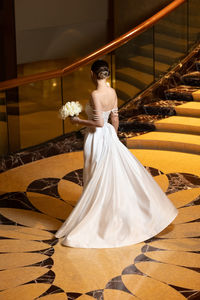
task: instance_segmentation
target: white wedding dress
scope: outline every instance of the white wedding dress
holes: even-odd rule
[[[88,127],[85,135],[84,146],[84,164],[83,179],[84,183],[82,195],[73,210],[69,216],[55,234],[57,238],[64,237],[61,244],[66,246],[82,248],[108,248],[124,246],[141,242],[146,240],[154,236],[160,232],[171,223],[176,216],[178,212],[176,208],[168,198],[150,174],[138,160],[120,141],[113,126],[107,121],[112,110],[103,112],[104,126],[92,129]],[[89,119],[93,119],[93,111],[91,106],[87,103],[86,110]]]

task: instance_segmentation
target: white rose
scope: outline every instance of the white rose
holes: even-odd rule
[[[74,112],[72,108],[69,109],[69,114],[70,116],[74,116]]]
[[[79,110],[77,107],[74,109],[74,113],[77,115],[78,115],[80,111]]]
[[[70,103],[68,101],[65,105],[66,109],[68,110],[70,107]]]
[[[79,102],[79,101],[69,101],[65,103],[60,110],[60,114],[62,119],[64,119],[69,116],[71,116],[78,115],[82,110],[82,106]]]

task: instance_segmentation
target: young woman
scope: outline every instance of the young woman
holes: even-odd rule
[[[124,246],[141,242],[146,240],[154,236],[160,232],[171,223],[177,214],[177,210],[150,174],[131,152],[121,143],[117,135],[119,121],[118,116],[117,96],[115,90],[107,85],[106,80],[110,74],[107,62],[102,60],[96,60],[91,67],[91,77],[97,88],[91,93],[91,98],[85,109],[88,116],[88,120],[81,119],[78,117],[73,117],[72,122],[84,125],[88,127],[84,142],[84,163],[83,178],[84,184],[82,194],[73,211],[58,230],[55,235],[56,238],[64,237],[61,243],[66,246],[82,248],[108,248]],[[108,121],[110,115],[111,125]]]

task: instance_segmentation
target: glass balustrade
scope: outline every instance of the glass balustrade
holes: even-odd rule
[[[94,86],[91,80],[90,73],[91,63],[85,65],[61,78],[40,81],[4,91],[0,91],[0,154],[1,156],[33,146],[47,141],[61,135],[82,128],[71,123],[69,119],[63,121],[59,118],[58,113],[61,106],[68,101],[79,101],[84,107],[89,98]],[[116,89],[118,96],[120,106],[132,99],[139,93],[158,79],[185,56],[188,52],[200,39],[200,19],[198,15],[200,8],[200,0],[189,0],[162,19],[156,24],[135,38],[120,47],[116,50],[100,58],[107,60],[111,68],[111,75],[108,83]],[[84,110],[80,117],[86,117]]]
[[[187,53],[187,3],[184,3],[175,10],[166,16],[157,23],[154,27],[154,52],[155,74],[155,79],[158,79],[176,63]]]
[[[46,141],[62,134],[62,121],[58,117],[58,110],[62,103],[61,88],[61,81],[59,77],[54,79],[46,80],[32,83],[19,87],[18,91],[19,111],[20,142],[20,147],[24,148],[41,143],[46,140]]]
[[[0,156],[4,155],[4,154],[8,153],[8,122],[7,118],[6,101],[6,93],[2,91],[0,91]]]
[[[153,49],[153,29],[151,28],[145,32],[138,36],[119,48],[115,52],[115,87],[118,95],[119,103],[120,104],[126,103],[129,99],[131,99],[153,82],[154,78],[154,72]]]
[[[58,79],[53,79],[40,81],[24,85],[17,88],[6,90],[7,114],[7,119],[9,143],[9,152],[14,152],[43,142],[56,137],[63,133],[63,127],[62,120],[58,118],[58,110],[62,104],[61,87],[61,81],[59,77]],[[3,148],[2,144],[1,148]]]
[[[188,3],[188,43],[188,48],[190,49],[196,43],[200,41],[200,1],[198,0],[189,0]]]

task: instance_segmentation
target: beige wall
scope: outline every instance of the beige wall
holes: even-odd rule
[[[114,28],[115,36],[119,36],[121,34],[126,32],[145,20],[146,18],[151,16],[158,11],[163,7],[173,1],[171,0],[139,0],[141,1],[135,0],[114,0]]]
[[[85,55],[103,45],[107,42],[108,32],[107,23],[108,25],[108,4],[113,2],[114,10],[114,30],[115,36],[118,36],[141,22],[168,3],[172,0],[155,0],[151,1],[147,0],[79,0],[15,0],[16,35],[17,45],[17,63],[20,64],[30,62],[63,58],[68,58],[72,60]]]
[[[103,45],[107,40],[108,0],[53,0],[15,0],[16,35],[17,45],[17,60],[18,64],[36,61],[70,57],[72,59],[83,55]]]

